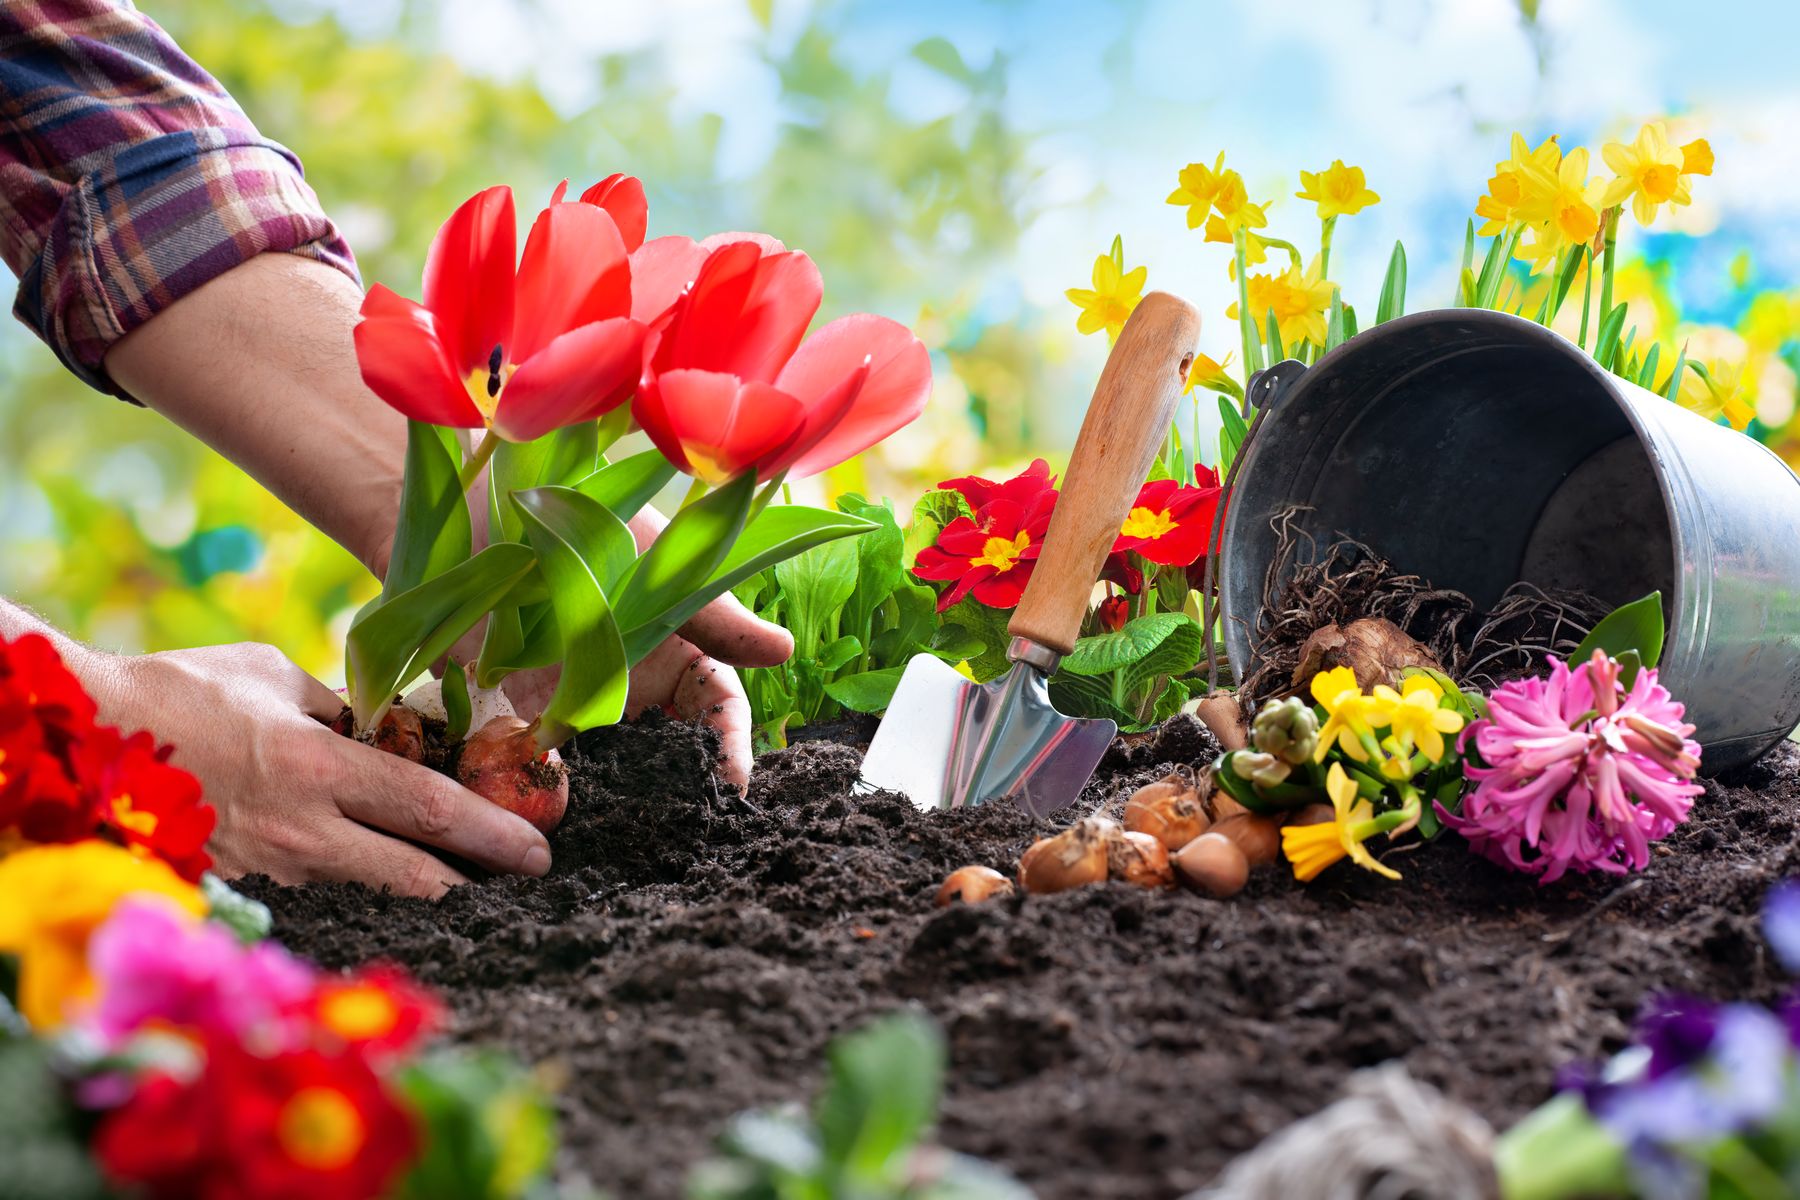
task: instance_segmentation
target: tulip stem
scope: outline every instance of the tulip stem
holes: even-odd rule
[[[699,500],[708,492],[709,486],[706,481],[698,477],[694,477],[686,494],[680,506],[683,511]]]
[[[756,520],[772,501],[777,491],[782,494],[784,503],[792,503],[784,473],[771,480],[762,487],[756,495],[746,517],[746,525]]]
[[[493,430],[489,429],[465,462],[459,475],[459,483],[462,491],[466,493],[489,462],[498,446],[500,440]]]

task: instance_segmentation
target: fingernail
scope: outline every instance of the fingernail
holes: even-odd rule
[[[532,876],[544,876],[548,871],[551,864],[551,854],[546,846],[533,846],[526,853],[521,864],[522,873]]]

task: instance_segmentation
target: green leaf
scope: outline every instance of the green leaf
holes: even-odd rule
[[[905,580],[904,551],[905,539],[892,510],[886,502],[872,502],[850,492],[839,497],[835,505],[841,511],[869,520],[875,527],[857,539],[855,543],[858,561],[855,588],[843,607],[842,629],[872,635],[876,612]]]
[[[384,603],[467,560],[471,550],[471,522],[465,498],[459,485],[460,453],[453,431],[409,419],[401,503],[390,560],[381,596]]]
[[[980,653],[965,657],[971,672],[978,681],[985,682],[1005,673],[1010,665],[1005,655],[1011,638],[1006,628],[1011,616],[1011,611],[992,609],[969,596],[941,615],[943,620],[966,630],[984,646]]]
[[[796,656],[802,659],[816,658],[826,636],[837,627],[837,615],[857,586],[859,558],[857,542],[835,540],[816,546],[775,566],[774,572],[783,597],[786,624],[795,637]]]
[[[1116,631],[1096,636],[1079,638],[1071,652],[1062,661],[1060,670],[1077,675],[1103,675],[1139,663],[1158,649],[1163,643],[1186,627],[1198,628],[1185,614],[1164,612],[1135,618]]]
[[[1358,320],[1354,306],[1345,303],[1342,307],[1343,333],[1343,340],[1347,341],[1355,337],[1359,330]]]
[[[1471,276],[1476,235],[1473,220],[1468,219],[1465,226],[1465,235],[1460,263],[1459,271],[1462,276]]]
[[[494,544],[425,583],[399,595],[367,606],[355,617],[347,637],[346,670],[359,730],[368,728],[392,700],[397,689],[438,659],[531,570],[535,560],[529,547],[507,542]]]
[[[1654,389],[1656,367],[1659,365],[1660,343],[1652,343],[1637,374],[1636,381],[1638,385],[1648,389]]]
[[[1150,725],[1157,725],[1175,716],[1191,697],[1190,689],[1182,679],[1168,678],[1153,703]]]
[[[872,668],[904,664],[913,654],[929,650],[954,662],[981,652],[982,644],[957,626],[940,626],[936,606],[936,594],[929,586],[902,581],[881,610],[882,617],[868,647]]]
[[[726,555],[703,585],[667,607],[656,620],[624,629],[628,656],[635,663],[706,605],[747,578],[811,548],[841,538],[860,535],[874,528],[870,522],[853,515],[797,505],[775,505],[765,510],[728,545]],[[707,502],[703,500],[677,516],[677,520]],[[656,542],[658,546],[668,534],[666,529]],[[642,567],[626,585],[638,578]]]
[[[828,1082],[817,1106],[816,1118],[825,1159],[840,1172],[845,1186],[831,1195],[856,1195],[867,1185],[898,1181],[914,1149],[935,1117],[946,1055],[941,1034],[929,1019],[909,1013],[890,1016],[861,1031],[838,1039],[829,1050]]]
[[[1601,319],[1596,335],[1595,356],[1601,367],[1609,369],[1619,350],[1618,340],[1628,313],[1628,306],[1624,303],[1619,303]]]
[[[915,561],[919,550],[934,543],[942,529],[958,517],[972,517],[973,513],[966,499],[957,491],[945,489],[925,493],[915,504],[905,536],[904,561],[909,565]]]
[[[1678,355],[1669,380],[1662,393],[1671,401],[1678,401],[1684,372],[1688,365],[1686,355],[1686,345],[1685,341]]]
[[[561,639],[540,573],[534,572],[544,599],[529,605],[502,603],[491,613],[475,668],[476,681],[480,687],[497,687],[510,673],[550,666],[560,661]],[[518,588],[509,597],[518,595]]]
[[[1278,321],[1274,312],[1271,308],[1266,314],[1266,342],[1270,352],[1270,361],[1274,362],[1285,358],[1285,351],[1281,337]]]
[[[1248,434],[1248,424],[1235,406],[1221,395],[1218,402],[1221,419],[1219,472],[1222,476],[1228,472]]]
[[[469,731],[471,719],[471,708],[466,673],[460,663],[453,658],[447,660],[441,683],[441,696],[446,715],[446,737],[453,742],[461,742]]]
[[[519,518],[506,499],[512,492],[552,484],[567,484],[593,475],[598,452],[596,425],[590,421],[560,429],[528,443],[501,442],[491,459],[489,469],[489,500],[490,540],[522,541],[523,537]]]
[[[528,1072],[497,1050],[438,1050],[398,1070],[396,1083],[420,1126],[422,1151],[390,1193],[397,1200],[492,1200],[538,1194],[534,1187],[548,1175],[556,1145],[555,1112]]]
[[[843,636],[822,647],[816,659],[819,669],[827,673],[835,672],[859,656],[863,648],[858,638],[854,636]]]
[[[825,693],[848,710],[865,713],[880,713],[886,709],[905,670],[905,666],[891,666],[841,677],[825,683]]]
[[[1468,270],[1464,268],[1459,277],[1459,303],[1464,307],[1476,307],[1475,303],[1477,292],[1475,276]]]
[[[1122,728],[1130,728],[1134,723],[1132,716],[1119,707],[1113,696],[1110,676],[1093,676],[1075,675],[1060,671],[1048,682],[1048,694],[1057,710],[1067,716],[1094,719],[1111,719]]]
[[[546,580],[561,642],[561,673],[541,718],[539,743],[547,748],[559,744],[571,733],[614,723],[623,715],[629,670],[622,639],[602,579],[615,572],[621,554],[628,563],[632,556],[630,534],[614,515],[593,500],[568,488],[548,487],[513,493],[513,502]]]
[[[1582,268],[1585,258],[1583,252],[1571,253],[1558,278],[1554,294],[1554,300],[1549,309],[1548,318],[1553,320],[1565,301],[1578,271]]]
[[[1619,659],[1628,652],[1635,652],[1644,666],[1655,667],[1660,658],[1666,633],[1660,591],[1654,592],[1620,607],[1598,622],[1569,659],[1572,668],[1588,660],[1596,649],[1601,649],[1611,657]]]
[[[681,509],[657,537],[618,590],[614,605],[620,628],[628,633],[658,625],[665,614],[698,591],[723,561],[744,529],[757,484],[754,474],[744,474]],[[644,649],[645,653],[663,639],[657,635]]]
[[[1515,226],[1502,235],[1493,239],[1475,287],[1475,307],[1493,308],[1521,232],[1521,227]]]
[[[658,450],[650,450],[601,467],[573,485],[578,491],[604,506],[622,521],[630,521],[652,497],[674,478],[676,471]]]
[[[1345,337],[1344,308],[1340,289],[1334,287],[1328,313],[1325,351],[1329,351],[1342,343]]]
[[[1376,324],[1384,323],[1404,314],[1407,279],[1407,260],[1402,242],[1397,240],[1388,265],[1377,306]]]
[[[1125,678],[1127,691],[1134,692],[1157,677],[1184,675],[1195,668],[1203,651],[1205,640],[1201,626],[1183,613],[1153,614],[1180,617],[1179,621],[1152,649],[1126,668]]]

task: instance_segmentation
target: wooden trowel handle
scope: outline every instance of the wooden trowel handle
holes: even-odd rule
[[[1172,294],[1153,292],[1144,297],[1126,323],[1106,363],[1083,422],[1035,568],[1007,629],[1012,636],[1027,638],[1065,655],[1073,648],[1096,579],[1171,424],[1198,341],[1201,315],[1190,305]]]

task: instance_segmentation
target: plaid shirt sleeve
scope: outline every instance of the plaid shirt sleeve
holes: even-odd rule
[[[102,358],[114,343],[183,296],[260,252],[299,253],[358,277],[351,251],[322,209],[292,152],[262,136],[225,90],[127,0],[5,0],[0,5],[0,252],[21,281],[14,311],[81,380],[104,392],[125,396],[103,371]]]

